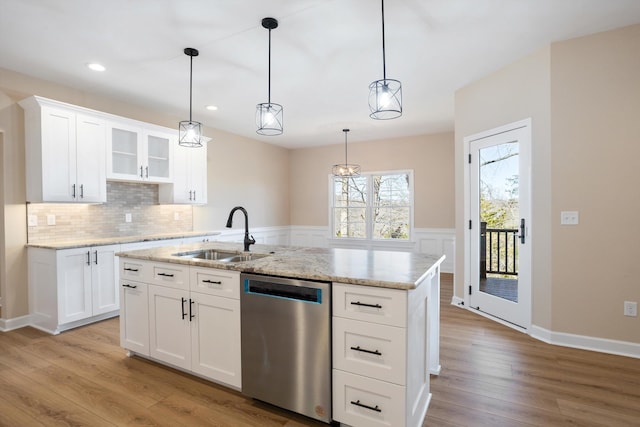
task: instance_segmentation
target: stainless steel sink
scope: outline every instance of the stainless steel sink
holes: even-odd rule
[[[200,250],[171,254],[174,256],[185,258],[190,258],[206,260],[215,260],[220,262],[231,263],[251,261],[263,258],[270,255],[266,254],[244,253],[222,251],[214,249],[207,249],[205,250]]]
[[[200,250],[173,254],[173,256],[177,256],[185,258],[192,258],[208,260],[217,260],[228,259],[234,257],[239,254],[236,252],[229,252],[212,249],[207,249],[205,250]]]
[[[233,256],[233,257],[221,260],[223,262],[240,262],[251,261],[263,258],[269,256],[268,254],[243,253]]]

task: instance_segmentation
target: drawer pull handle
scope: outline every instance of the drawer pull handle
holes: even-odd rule
[[[362,407],[370,410],[378,412],[382,412],[378,405],[377,405],[374,407],[360,403],[360,400],[356,400],[358,401],[351,401],[350,403],[356,406]]]
[[[123,269],[126,271],[137,272],[138,272],[138,269],[128,268],[128,267]]]
[[[220,281],[214,281],[210,280],[206,279],[208,280],[203,280],[203,283],[216,284],[218,284],[219,285],[223,283]]]
[[[372,304],[362,303],[359,301],[355,302],[352,302],[349,304],[354,305],[368,307],[377,308],[381,309],[382,307],[381,305],[377,304]]]
[[[378,356],[382,356],[382,353],[377,350],[373,351],[365,349],[360,348],[360,346],[354,347],[353,346],[349,348],[352,350],[353,350],[370,354],[373,354]]]
[[[174,277],[174,274],[162,273],[158,273],[158,276],[170,277]]]
[[[137,285],[135,285],[123,284],[123,287],[131,288],[133,289],[137,288]]]

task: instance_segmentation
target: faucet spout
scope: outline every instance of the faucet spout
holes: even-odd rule
[[[255,244],[255,240],[253,236],[249,236],[248,218],[248,214],[245,208],[241,206],[235,206],[231,211],[228,218],[226,225],[227,229],[232,227],[232,221],[234,213],[239,210],[244,214],[245,220],[244,248],[244,252],[248,252],[251,244]]]

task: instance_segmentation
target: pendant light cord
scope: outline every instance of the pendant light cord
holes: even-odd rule
[[[268,53],[268,102],[269,106],[271,104],[270,99],[270,87],[271,67],[271,28],[269,28],[269,32]]]
[[[385,47],[385,33],[384,12],[384,0],[381,0],[382,8],[382,42],[383,64],[383,80],[386,81],[386,68]]]
[[[347,134],[349,131],[349,129],[343,129],[343,131],[345,135],[345,165],[348,169],[348,165],[347,148]]]
[[[193,59],[193,55],[190,55],[190,112],[189,121],[191,124],[192,120],[192,69]]]

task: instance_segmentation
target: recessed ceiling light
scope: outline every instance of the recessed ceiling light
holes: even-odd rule
[[[207,104],[206,109],[210,111],[214,111],[218,110],[218,107],[214,105],[208,105]]]
[[[94,71],[98,71],[101,72],[106,70],[106,68],[102,65],[98,63],[88,63],[87,66],[90,69]]]

